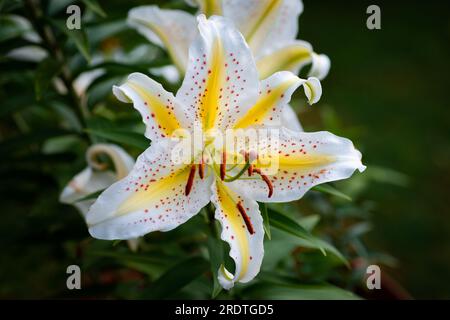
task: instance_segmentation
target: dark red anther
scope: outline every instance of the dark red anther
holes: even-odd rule
[[[241,202],[237,202],[237,207],[243,219],[248,230],[250,234],[254,234],[255,232],[252,224]]]
[[[194,165],[192,165],[190,171],[188,178],[188,179],[187,183],[185,187],[185,196],[188,196],[190,193],[192,189],[195,175],[196,170],[196,166]]]
[[[225,178],[226,170],[226,153],[225,150],[222,154],[222,161],[220,167],[220,175],[222,182]]]
[[[204,178],[204,174],[205,164],[204,159],[202,156],[201,163],[198,165],[199,175],[202,180]]]
[[[270,198],[273,194],[273,185],[270,180],[267,176],[268,175],[263,174],[259,168],[254,168],[253,171],[254,172],[258,173],[266,184],[267,184],[269,190],[268,197]]]
[[[253,166],[254,165],[250,164],[247,170],[248,176],[252,176],[253,172]],[[245,160],[246,164],[250,162],[250,157],[248,152],[245,152],[244,155]]]

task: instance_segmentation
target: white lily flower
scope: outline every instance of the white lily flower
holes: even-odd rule
[[[308,75],[316,77],[321,80],[327,76],[330,66],[330,61],[327,55],[314,53],[312,46],[308,42],[296,40],[298,29],[298,19],[303,10],[303,4],[301,0],[185,0],[191,5],[200,7],[200,12],[207,16],[220,15],[230,19],[245,37],[255,57],[260,78],[264,79],[278,71],[291,71],[297,75],[302,67],[311,64],[311,69]],[[161,9],[156,6],[142,6],[131,9],[128,15],[128,22],[153,43],[157,44],[166,49],[181,75],[185,73],[188,60],[188,49],[196,34],[196,22],[194,16],[180,10],[169,10]],[[283,118],[290,121],[281,121],[283,125],[290,128],[298,128],[302,127],[297,117],[291,117],[294,112],[289,104],[284,110],[286,114]]]
[[[76,175],[63,190],[59,199],[61,203],[70,204],[77,208],[85,218],[90,207],[95,201],[95,199],[91,199],[81,200],[89,195],[107,188],[117,181],[122,179],[127,176],[132,169],[135,163],[134,159],[129,155],[119,146],[111,144],[96,144],[87,149],[86,158],[88,167]],[[114,166],[112,171],[105,164],[98,161],[99,155],[104,155],[111,159],[111,161]],[[129,239],[128,243],[131,250],[136,252],[138,244],[138,239]]]
[[[239,153],[229,149],[219,141],[225,129],[235,133],[237,129],[260,128],[274,128],[295,89],[302,85],[311,104],[320,98],[320,82],[314,78],[304,80],[287,71],[279,72],[260,82],[253,56],[243,37],[228,19],[214,16],[207,20],[203,14],[198,17],[200,34],[190,48],[188,67],[182,86],[175,96],[144,74],[132,73],[126,82],[112,90],[120,101],[131,103],[139,111],[146,126],[146,136],[152,140],[151,146],[139,156],[133,169],[127,177],[114,184],[101,194],[86,216],[90,234],[96,238],[112,240],[138,237],[153,231],[169,231],[190,219],[211,201],[216,206],[215,216],[222,226],[221,238],[230,244],[230,255],[236,264],[233,274],[222,266],[219,271],[219,280],[224,289],[230,289],[237,282],[247,282],[253,279],[259,271],[263,257],[263,221],[256,201],[269,202],[298,200],[309,189],[318,184],[350,177],[356,169],[363,171],[360,152],[355,149],[350,141],[327,132],[310,133],[294,132],[288,129],[280,129],[279,148],[275,155],[270,139],[262,139],[263,148],[256,155],[251,146]],[[176,161],[174,150],[189,136],[195,135],[199,126],[202,140],[185,162]],[[279,158],[279,169],[271,173],[262,159]],[[240,157],[243,163],[233,165],[232,160]]]

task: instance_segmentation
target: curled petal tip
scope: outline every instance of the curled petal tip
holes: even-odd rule
[[[327,55],[323,54],[318,54],[313,52],[311,53],[312,61],[312,65],[311,69],[309,73],[309,76],[313,76],[319,78],[317,79],[323,80],[328,74],[330,69],[331,63],[330,59]]]
[[[305,95],[307,96],[309,105],[312,105],[318,102],[320,99],[322,95],[322,88],[321,83],[319,79],[315,77],[309,77],[305,83],[304,85]]]
[[[114,85],[112,90],[113,92],[113,93],[118,100],[125,103],[131,103],[131,101],[128,96],[124,93],[120,86],[118,86]]]

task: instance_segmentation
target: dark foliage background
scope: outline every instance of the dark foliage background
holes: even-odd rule
[[[353,298],[349,291],[365,298],[450,298],[450,214],[449,210],[450,164],[448,81],[450,42],[450,9],[447,1],[378,1],[382,14],[382,30],[370,31],[365,27],[367,1],[305,1],[305,10],[300,19],[300,38],[311,42],[317,51],[328,54],[332,61],[331,73],[323,82],[324,94],[320,104],[308,109],[299,94],[294,102],[306,131],[327,130],[352,139],[363,153],[367,171],[333,187],[352,197],[352,203],[336,195],[313,191],[297,203],[284,206],[269,206],[272,240],[266,240],[266,254],[263,269],[256,281],[246,286],[239,286],[228,294],[216,290],[211,272],[217,259],[209,253],[222,247],[210,234],[214,225],[204,213],[172,232],[148,235],[138,254],[131,253],[125,244],[94,240],[89,237],[84,222],[75,208],[57,202],[62,187],[85,166],[84,153],[90,142],[107,141],[119,143],[135,156],[142,152],[142,128],[137,114],[128,106],[117,102],[111,94],[111,85],[119,82],[129,73],[169,63],[166,55],[124,24],[127,11],[135,5],[152,3],[195,11],[180,1],[98,1],[106,16],[99,10],[95,1],[78,1],[84,12],[82,33],[66,35],[56,24],[66,19],[65,8],[71,1],[41,1],[44,15],[38,21],[38,25],[51,25],[72,77],[96,64],[85,59],[100,52],[112,62],[104,66],[108,73],[96,80],[88,89],[85,104],[90,117],[80,121],[79,99],[71,93],[63,95],[57,93],[50,82],[54,75],[61,76],[61,66],[50,61],[38,63],[20,62],[5,56],[10,50],[28,44],[19,30],[9,29],[2,15],[11,13],[28,17],[33,13],[20,1],[0,1],[0,211],[0,298],[209,298],[212,293],[221,298]],[[383,291],[375,293],[364,289],[364,265],[378,263],[383,269]],[[66,290],[66,266],[79,263],[83,271],[83,290],[76,292]],[[122,48],[126,54],[141,43],[148,45],[144,54],[118,62],[113,59],[115,48]],[[280,212],[298,222],[296,232],[286,232],[287,226],[278,220]],[[333,246],[324,257],[317,248],[319,238]],[[167,89],[176,90],[177,84],[164,83]],[[343,256],[349,262],[350,268],[345,267]]]

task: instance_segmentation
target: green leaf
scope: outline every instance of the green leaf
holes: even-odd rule
[[[2,102],[0,109],[0,117],[3,117],[26,108],[31,107],[36,105],[35,96],[32,92],[23,92],[19,95],[10,96]]]
[[[311,232],[316,226],[319,222],[320,220],[320,216],[318,215],[310,215],[308,216],[299,218],[297,222],[307,230]]]
[[[324,193],[325,193],[344,199],[348,201],[352,201],[352,198],[349,196],[338,190],[332,186],[328,184],[321,184],[323,185],[318,185],[312,188],[312,190],[318,191]]]
[[[259,207],[263,218],[263,227],[266,235],[269,240],[271,240],[270,222],[268,212],[267,207],[265,203],[259,203]]]
[[[276,228],[291,234],[297,237],[305,240],[310,242],[315,245],[317,249],[321,250],[324,255],[326,255],[324,249],[313,235],[294,220],[288,216],[283,214],[271,208],[268,209],[270,220],[270,224]]]
[[[63,125],[77,132],[82,132],[83,128],[76,114],[73,109],[68,105],[60,101],[52,101],[54,102],[50,102],[50,106],[54,111],[55,113],[59,115],[62,120],[65,121]]]
[[[268,282],[262,282],[247,288],[242,292],[246,299],[260,299],[283,300],[359,300],[361,298],[351,292],[327,283],[315,284],[280,284]]]
[[[400,172],[391,169],[378,166],[372,166],[371,164],[365,174],[369,175],[371,179],[377,182],[382,183],[387,183],[403,187],[406,187],[410,184],[411,180],[408,176]]]
[[[157,58],[147,63],[127,63],[110,61],[104,62],[89,66],[87,66],[81,71],[87,71],[97,69],[106,69],[109,73],[114,74],[126,74],[132,72],[141,72],[146,74],[149,73],[149,69],[152,68],[169,65],[171,61],[166,58]]]
[[[146,274],[151,277],[160,276],[167,268],[167,266],[177,257],[166,257],[159,254],[158,255],[144,254],[137,254],[126,252],[119,252],[108,250],[109,251],[99,250],[88,250],[86,253],[87,256],[92,257],[110,258],[116,260],[120,264],[133,269],[137,270]]]
[[[119,130],[115,129],[106,129],[86,129],[85,131],[89,133],[98,137],[106,139],[117,143],[124,144],[136,147],[142,150],[147,149],[150,145],[150,141],[142,134],[130,131]]]
[[[218,281],[218,271],[220,267],[224,260],[223,251],[223,243],[221,240],[211,236],[208,237],[207,245],[209,254],[211,269],[213,276],[213,290],[211,296],[212,298],[216,298],[218,294],[222,291],[222,288]]]
[[[52,16],[64,10],[64,14],[66,10],[66,9],[69,5],[73,4],[74,1],[72,0],[49,0],[46,12],[47,10],[48,15]]]
[[[51,128],[45,129],[40,129],[32,132],[15,137],[5,140],[0,143],[0,152],[5,159],[10,153],[22,148],[30,146],[34,144],[42,144],[46,140],[57,136],[70,134],[73,133],[64,130]]]
[[[86,27],[87,32],[91,45],[95,46],[105,39],[114,35],[126,29],[127,29],[127,24],[125,19],[120,19],[120,20],[105,22],[98,24]]]
[[[298,245],[303,247],[320,250],[325,256],[327,251],[332,254],[338,258],[341,262],[348,266],[349,264],[345,257],[332,245],[325,241],[313,235],[305,228],[296,221],[288,216],[283,214],[276,210],[272,208],[268,208],[270,219],[270,224],[274,227],[280,230],[290,234],[296,236],[296,241]]]
[[[103,76],[100,76],[91,83],[88,89],[88,108],[91,109],[98,103],[103,102],[110,95],[112,95],[112,87],[122,81],[124,77],[123,75],[111,77],[110,73]]]
[[[161,299],[169,297],[206,272],[210,268],[210,264],[205,259],[198,257],[193,257],[182,261],[168,270],[152,284],[152,286],[144,293],[143,298],[148,299]]]
[[[0,42],[21,36],[26,32],[31,30],[31,27],[29,23],[26,19],[22,17],[17,15],[8,14],[6,15],[0,15]]]
[[[50,57],[45,59],[41,62],[37,68],[35,75],[35,83],[34,81],[36,99],[41,100],[43,92],[47,90],[51,82],[56,75],[58,75],[61,69],[61,64],[55,59]]]
[[[90,53],[89,42],[86,33],[84,29],[75,29],[71,30],[67,28],[65,22],[50,20],[48,21],[62,32],[70,39],[73,41],[75,45],[78,50],[89,63],[90,60]]]
[[[297,239],[296,241],[298,245],[306,248],[317,249],[319,247],[335,256],[337,258],[344,264],[348,267],[350,266],[348,261],[342,254],[338,249],[329,243],[321,239],[316,237],[313,242],[307,241],[303,239]]]
[[[82,0],[82,1],[88,8],[101,17],[105,18],[107,15],[96,0]]]

